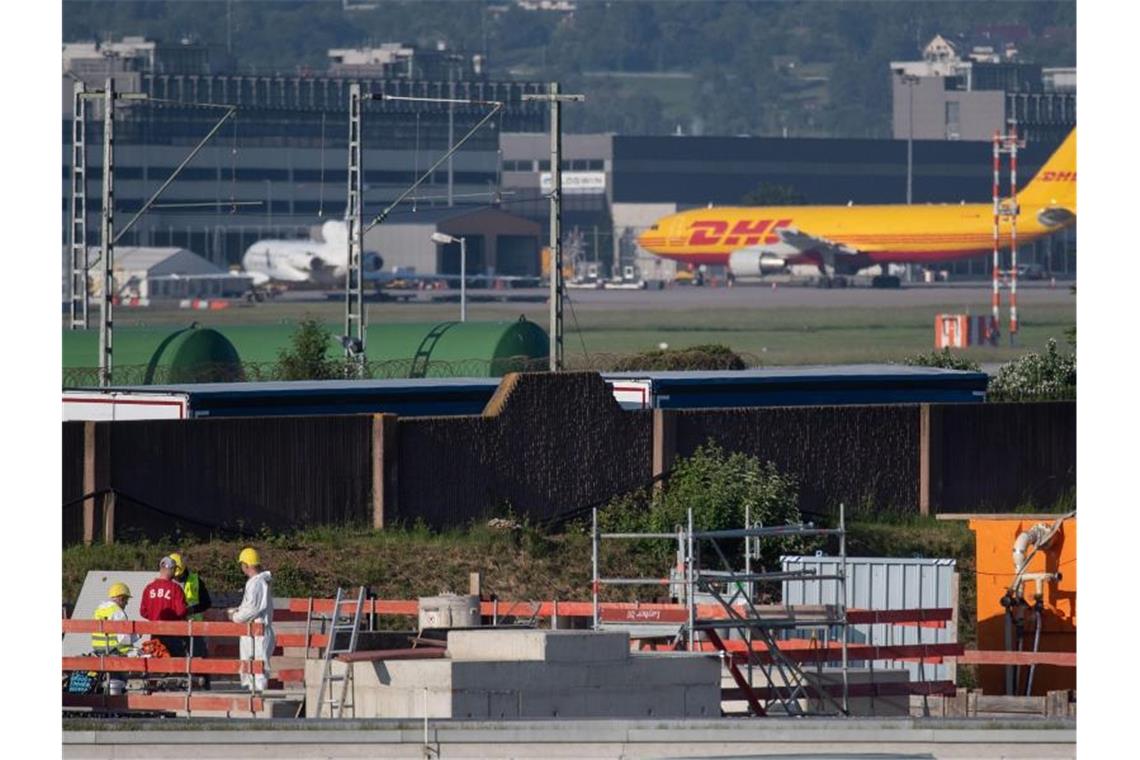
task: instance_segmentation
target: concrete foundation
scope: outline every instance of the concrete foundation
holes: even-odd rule
[[[720,662],[715,656],[684,653],[650,654],[630,653],[627,633],[535,630],[470,630],[449,632],[447,659],[387,660],[352,663],[351,709],[345,710],[345,718],[397,718],[418,717],[472,719],[635,717],[716,717],[720,715]],[[317,716],[322,661],[313,659],[306,662],[306,715]]]

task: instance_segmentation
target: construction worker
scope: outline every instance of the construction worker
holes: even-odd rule
[[[98,655],[129,656],[135,653],[138,642],[138,635],[128,633],[108,633],[92,632],[92,645],[94,653]],[[125,583],[117,582],[112,584],[108,592],[108,599],[96,608],[93,619],[119,622],[128,621],[125,609],[131,596],[130,588]]]
[[[211,600],[209,592],[199,574],[191,570],[186,566],[180,553],[175,552],[168,555],[175,562],[175,566],[173,579],[183,590],[188,612],[187,619],[193,621],[203,621],[205,611],[211,608]],[[194,636],[191,640],[191,656],[207,656],[206,638],[200,636]]]
[[[159,576],[148,584],[144,589],[140,606],[140,613],[143,618],[153,621],[177,621],[186,619],[187,607],[183,590],[173,579],[176,563],[170,556],[164,556],[159,563]],[[187,639],[183,636],[157,636],[172,657],[185,656],[187,649]]]
[[[242,660],[255,658],[263,663],[264,672],[252,676],[252,683],[255,691],[262,692],[266,690],[270,667],[270,660],[275,644],[275,635],[272,627],[273,601],[270,589],[271,573],[262,569],[259,555],[256,549],[247,546],[240,552],[238,560],[243,573],[247,578],[242,601],[239,607],[227,610],[231,621],[238,623],[262,623],[264,635],[240,637],[239,655]],[[247,687],[251,684],[251,674],[242,673],[241,684]]]

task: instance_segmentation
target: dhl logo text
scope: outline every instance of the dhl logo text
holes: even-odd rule
[[[775,230],[788,227],[791,223],[791,219],[775,220],[737,221],[729,233],[729,222],[717,220],[704,220],[692,222],[690,226],[692,232],[688,244],[692,246],[739,245],[749,246],[758,244],[762,242],[770,244],[779,242],[780,238]]]
[[[1047,171],[1042,173],[1041,180],[1045,182],[1076,182],[1077,176],[1077,172],[1067,172]]]

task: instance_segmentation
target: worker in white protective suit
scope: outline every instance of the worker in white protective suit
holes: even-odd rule
[[[262,570],[258,552],[253,547],[245,547],[238,556],[241,569],[247,578],[242,601],[239,607],[228,610],[229,618],[236,623],[261,623],[264,627],[263,636],[241,636],[239,653],[242,660],[256,659],[264,663],[264,672],[252,676],[255,691],[262,692],[266,690],[268,677],[270,673],[270,658],[275,646],[275,635],[272,627],[273,601],[270,588],[271,572]],[[243,687],[249,687],[251,675],[244,673],[240,676]]]

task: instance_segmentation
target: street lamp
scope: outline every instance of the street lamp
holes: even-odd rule
[[[908,129],[907,152],[907,204],[912,205],[912,183],[913,161],[913,97],[914,87],[919,83],[920,79],[917,75],[907,75],[901,76],[901,82],[908,88]]]
[[[445,245],[458,242],[460,246],[460,308],[460,322],[466,322],[466,258],[465,237],[460,237],[456,238],[441,232],[435,232],[429,237],[432,241],[438,244]]]

